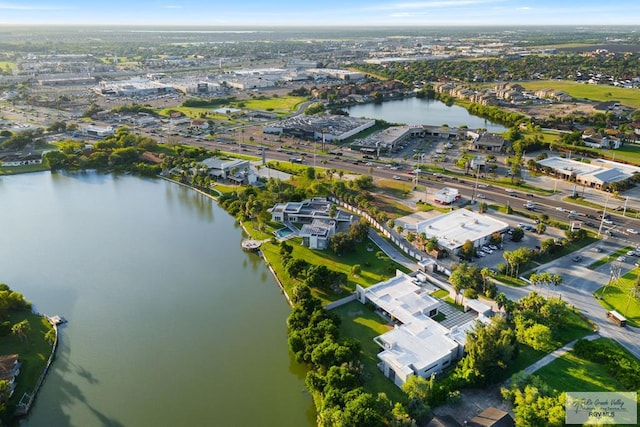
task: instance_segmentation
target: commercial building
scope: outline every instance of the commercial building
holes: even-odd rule
[[[104,126],[89,125],[81,127],[80,131],[82,135],[91,137],[96,138],[102,138],[106,136],[114,134],[115,130],[113,126]]]
[[[134,78],[129,80],[119,81],[113,81],[109,82],[105,81],[101,81],[95,91],[97,93],[101,95],[126,96],[147,96],[163,94],[174,92],[174,88],[171,86],[158,81],[141,78]]]
[[[430,295],[419,279],[398,271],[395,277],[367,288],[363,288],[358,285],[356,289],[356,297],[362,304],[371,303],[385,316],[395,323],[394,329],[373,339],[383,350],[377,355],[380,362],[378,366],[386,376],[400,388],[412,374],[427,378],[442,371],[463,355],[466,333],[474,328],[477,320],[488,321],[487,317],[482,314],[449,329],[433,319],[439,313],[439,309],[443,303]],[[485,306],[479,309],[484,313],[491,313],[490,309]]]
[[[424,128],[421,126],[415,126],[406,125],[402,126],[393,126],[379,131],[362,139],[356,140],[352,145],[352,147],[358,147],[366,149],[371,149],[383,151],[389,151],[393,149],[398,145],[410,138],[422,136],[424,133]]]
[[[467,136],[472,138],[472,145],[475,150],[479,150],[497,152],[501,152],[505,145],[505,139],[498,135],[486,132],[480,133],[468,131]]]
[[[462,245],[468,240],[472,242],[475,247],[480,247],[484,244],[488,243],[493,233],[504,233],[509,227],[508,223],[495,219],[488,215],[479,213],[465,209],[459,209],[451,212],[421,221],[416,222],[413,226],[409,221],[407,231],[412,231],[418,234],[424,232],[428,239],[434,237],[438,239],[438,243],[441,248],[454,255],[458,253]]]
[[[434,195],[434,201],[441,204],[448,205],[458,200],[460,197],[459,191],[455,188],[445,187],[438,191]]]
[[[635,166],[618,163],[602,159],[591,159],[589,163],[558,157],[551,157],[538,161],[538,164],[546,168],[557,177],[563,179],[575,182],[576,184],[598,189],[604,189],[610,184],[628,180],[636,174],[640,173],[640,168]]]
[[[263,127],[263,132],[268,134],[289,135],[307,139],[323,139],[329,141],[341,141],[359,133],[375,125],[375,120],[350,117],[339,115],[302,115],[289,118]]]

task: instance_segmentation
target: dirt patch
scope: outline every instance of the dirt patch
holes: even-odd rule
[[[479,413],[489,407],[494,407],[509,413],[513,416],[513,408],[509,402],[504,401],[500,393],[500,387],[495,385],[484,389],[477,389],[465,390],[461,392],[461,398],[458,402],[444,405],[438,407],[433,410],[434,414],[440,416],[448,415],[454,418],[460,425],[464,425]]]
[[[522,114],[530,117],[534,117],[540,119],[548,119],[551,115],[556,116],[573,115],[577,116],[584,115],[592,115],[597,111],[595,108],[595,104],[586,102],[549,104],[542,105],[520,106],[516,108],[506,108],[506,110]]]

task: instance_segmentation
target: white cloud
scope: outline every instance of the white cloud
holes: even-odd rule
[[[181,9],[184,7],[181,5],[164,5],[160,7],[166,9]]]

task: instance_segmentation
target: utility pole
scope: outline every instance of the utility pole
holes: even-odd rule
[[[476,178],[475,183],[472,194],[471,203],[472,203],[472,205],[475,200],[478,185],[479,177],[479,170],[480,164],[476,165]]]
[[[601,218],[600,226],[599,227],[597,236],[600,237],[606,215],[606,211],[608,203],[609,197],[609,195],[608,194],[605,203],[605,204]]]

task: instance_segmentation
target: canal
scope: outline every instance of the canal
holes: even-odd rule
[[[215,202],[190,190],[162,180],[88,173],[43,173],[0,177],[0,225],[3,243],[0,247],[0,280],[26,296],[41,313],[62,315],[70,322],[62,328],[58,355],[31,412],[22,426],[252,426],[265,425],[294,426],[315,425],[313,402],[304,387],[304,367],[295,363],[288,352],[285,322],[290,310],[261,257],[241,252],[242,229]]]

